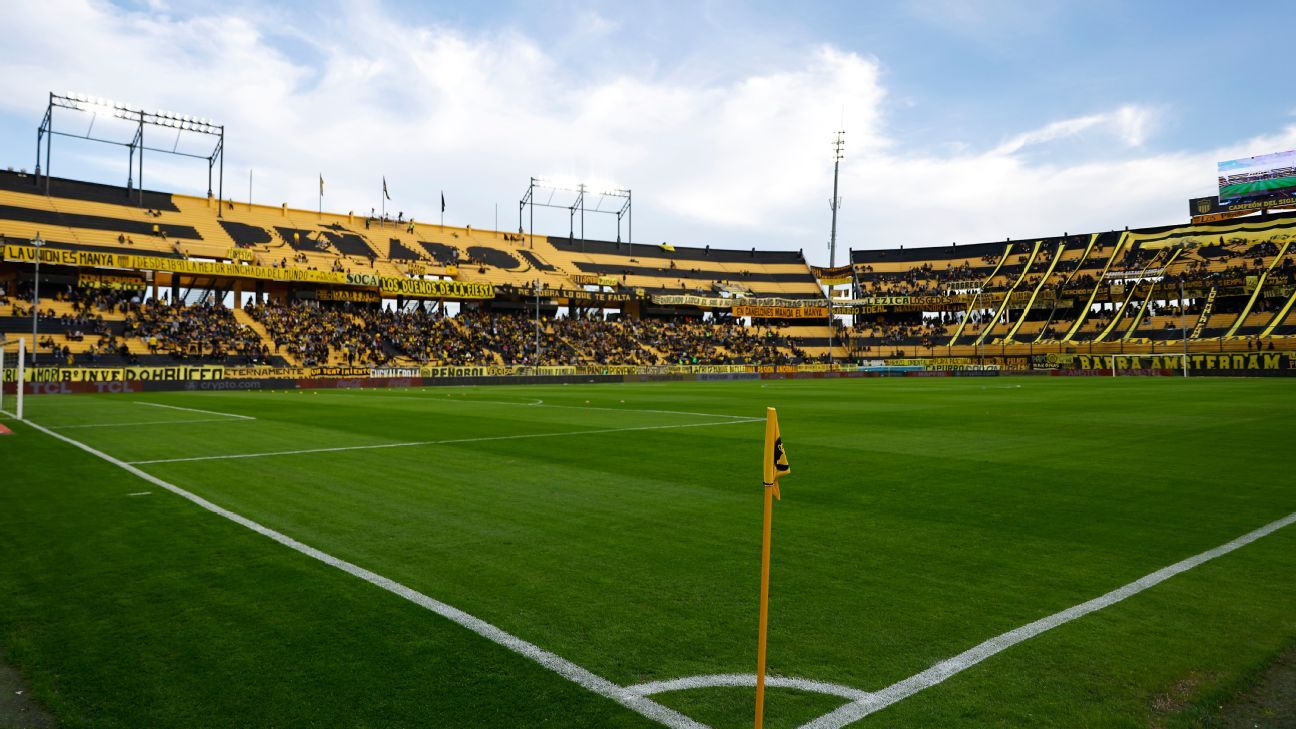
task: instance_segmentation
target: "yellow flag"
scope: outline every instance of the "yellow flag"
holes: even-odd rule
[[[781,499],[777,479],[790,473],[790,467],[782,441],[777,416],[777,411],[773,408],[767,408],[765,440],[763,464],[763,483],[768,488],[773,488],[774,497]]]

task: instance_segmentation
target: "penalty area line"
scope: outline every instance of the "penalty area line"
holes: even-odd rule
[[[150,421],[126,422],[111,423],[79,424],[56,426],[46,426],[52,429],[59,430],[89,428],[120,427],[163,425],[182,425],[200,423],[230,423],[239,421],[232,421],[228,418],[204,418],[202,419],[178,420]]]
[[[585,668],[503,630],[490,623],[393,580],[310,546],[207,500],[94,448],[48,428],[28,421],[29,425],[51,437],[65,442],[193,503],[198,506],[304,555],[351,575],[426,609],[530,660],[582,687],[672,729],[709,729],[706,725],[600,676]]]
[[[135,401],[135,404],[139,405],[183,411],[214,415],[245,420],[255,420],[256,418],[251,416],[185,407],[149,402],[139,401]]]
[[[254,453],[183,457],[179,458],[132,461],[130,465],[143,465],[218,460],[244,459],[280,456],[410,447],[543,438],[614,433],[622,432],[719,426],[763,422],[763,418],[714,422],[621,428],[530,434],[522,434],[468,438],[333,447]]]
[[[843,706],[803,725],[800,729],[839,729],[944,681],[1011,647],[1057,627],[1127,599],[1180,574],[1256,541],[1296,522],[1296,513],[1292,513],[1224,544],[1156,571],[1098,597],[999,635],[917,674]]]

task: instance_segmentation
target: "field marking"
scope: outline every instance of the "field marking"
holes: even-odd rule
[[[1054,628],[1127,599],[1179,574],[1245,546],[1296,522],[1295,512],[1229,542],[1156,571],[1098,597],[999,635],[917,674],[848,704],[803,725],[800,729],[839,729],[937,684],[1011,647]]]
[[[647,696],[669,692],[702,688],[727,687],[754,688],[756,684],[756,674],[726,674],[704,675],[650,682],[629,686],[628,690]],[[841,697],[854,701],[864,700],[871,696],[869,692],[843,685],[806,679],[766,676],[766,687],[798,689],[804,691]]]
[[[215,415],[245,420],[255,420],[255,417],[237,414],[228,413],[185,407],[150,402],[138,401],[133,402],[138,405],[170,409],[175,410],[193,412],[211,415]]]
[[[396,399],[437,402],[447,402],[554,408],[619,412],[631,412],[682,415],[701,417],[740,419],[746,419],[752,416],[654,409],[603,407],[599,406],[549,404],[540,399],[529,402],[521,402],[463,397],[456,399],[449,397],[440,398],[431,395],[424,397],[405,395],[389,395],[370,392],[362,392],[358,394],[341,395],[343,397],[373,397],[379,399]],[[340,395],[339,393],[327,393],[331,395]]]
[[[202,419],[178,420],[151,421],[81,424],[54,426],[46,426],[58,430],[89,428],[118,427],[161,425],[169,425],[218,422],[223,423],[231,423],[230,418],[206,418]]]
[[[340,570],[420,606],[526,658],[552,671],[587,690],[614,701],[643,716],[673,729],[709,729],[706,725],[600,676],[572,662],[503,630],[492,624],[395,581],[298,541],[288,536],[218,505],[85,444],[28,420],[29,425],[45,434],[74,446],[161,488],[165,489],[203,508],[311,558]]]
[[[129,493],[125,496],[131,497],[135,497],[147,495],[151,495],[152,492],[148,491],[144,491],[140,492]]]
[[[480,442],[542,438],[667,429],[706,427],[764,422],[763,418],[717,422],[649,426],[531,434],[522,434],[427,441],[421,441],[333,447],[254,453],[202,456],[134,461],[128,462],[132,465],[139,465],[253,458],[362,450],[381,449]]]

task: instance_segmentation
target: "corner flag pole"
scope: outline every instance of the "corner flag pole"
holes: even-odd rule
[[[781,498],[777,479],[791,472],[781,440],[776,409],[767,407],[763,465],[764,500],[761,577],[757,658],[756,687],[755,728],[762,729],[763,723],[768,615],[768,598],[770,575],[773,500]]]

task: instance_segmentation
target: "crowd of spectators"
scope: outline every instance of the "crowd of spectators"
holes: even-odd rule
[[[635,320],[614,321],[591,317],[543,318],[538,328],[534,318],[519,313],[467,310],[454,317],[421,308],[379,310],[371,307],[330,307],[303,302],[292,304],[273,303],[249,307],[249,313],[265,326],[277,353],[285,354],[306,366],[330,364],[568,365],[575,364],[678,364],[786,363],[807,360],[797,343],[770,330],[747,327],[734,320],[699,321]]]
[[[175,306],[153,300],[128,304],[123,329],[124,338],[138,338],[144,342],[150,355],[167,354],[176,359],[191,359],[252,365],[267,364],[270,354],[259,334],[249,327],[238,322],[230,310],[222,306],[206,303],[183,306]],[[123,343],[122,354],[129,355]]]

